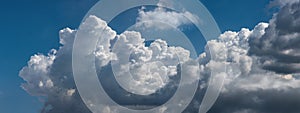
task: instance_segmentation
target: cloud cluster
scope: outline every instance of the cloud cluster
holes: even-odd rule
[[[252,30],[244,28],[237,32],[229,31],[225,32],[216,40],[208,41],[205,51],[195,60],[191,59],[189,51],[181,47],[169,46],[166,41],[158,39],[152,42],[149,46],[145,46],[144,40],[139,32],[131,31],[127,31],[119,35],[108,26],[106,22],[94,16],[90,16],[84,23],[83,29],[89,31],[93,34],[101,33],[102,38],[100,38],[94,53],[101,76],[104,75],[103,86],[107,88],[107,93],[112,94],[112,98],[124,105],[130,106],[135,103],[147,103],[150,105],[155,105],[163,103],[176,89],[176,85],[180,76],[187,76],[191,79],[182,82],[186,84],[200,80],[199,89],[196,94],[203,95],[209,79],[209,75],[219,69],[226,67],[226,77],[220,98],[208,113],[299,113],[300,100],[297,95],[300,95],[300,81],[299,77],[300,63],[299,45],[300,33],[300,3],[292,1],[283,4],[279,12],[275,14],[269,23],[260,23]],[[19,75],[26,81],[22,86],[27,92],[33,95],[47,97],[44,108],[42,109],[42,113],[86,113],[90,112],[84,104],[77,91],[72,74],[72,47],[76,32],[77,31],[67,28],[60,31],[60,42],[62,46],[57,50],[51,50],[48,55],[37,54],[31,57],[27,65],[21,70]],[[170,12],[162,9],[156,9],[153,11],[147,12],[140,10],[140,20],[144,20],[176,18],[169,24],[178,25],[186,22],[182,16],[187,16],[190,14]],[[196,112],[201,102],[198,96],[184,112]],[[113,74],[116,74],[116,79],[127,90],[134,92],[133,94],[125,91],[120,91],[121,88],[115,82],[111,82],[114,78]],[[106,113],[117,112],[112,106],[101,110]],[[148,95],[144,97],[134,95],[135,94]],[[161,109],[162,113],[169,108]],[[169,18],[159,18],[164,15]],[[182,64],[182,70],[178,69],[181,66],[178,64]]]
[[[95,16],[89,16],[82,24],[80,30],[88,32],[89,33],[85,35],[93,36],[97,37],[100,36],[96,49],[95,53],[94,53],[97,60],[97,66],[100,68],[106,66],[110,62],[112,62],[112,68],[117,80],[122,87],[129,91],[133,93],[144,95],[148,95],[154,93],[168,84],[170,77],[177,74],[177,67],[180,63],[184,63],[190,60],[190,52],[184,48],[180,47],[169,46],[166,41],[160,39],[154,40],[147,48],[145,45],[145,39],[141,37],[141,33],[133,31],[126,31],[119,35],[108,26],[106,22]],[[195,70],[188,70],[192,72]],[[197,79],[193,80],[196,81]]]
[[[113,73],[106,69],[105,75],[111,75],[108,78],[112,79],[114,73],[118,81],[123,88],[130,92],[143,95],[149,95],[157,92],[163,88],[171,82],[171,77],[181,73],[188,73],[187,77],[190,77],[189,81],[184,81],[184,83],[194,82],[200,79],[197,66],[197,61],[190,58],[190,52],[181,47],[169,46],[164,40],[158,39],[151,43],[149,47],[145,46],[145,40],[142,38],[140,33],[132,31],[127,31],[119,35],[109,27],[108,27],[106,22],[94,16],[90,16],[83,23],[80,30],[88,31],[90,35],[97,36],[101,33],[102,38],[99,38],[95,53],[94,54],[97,61],[97,67],[102,73],[104,68],[109,68],[111,63]],[[72,70],[71,63],[73,42],[77,31],[67,28],[60,31],[60,42],[62,46],[57,50],[51,50],[48,55],[39,54],[32,56],[27,66],[20,71],[20,76],[27,82],[21,86],[30,94],[38,96],[46,96],[47,98],[43,112],[70,112],[69,110],[75,110],[79,112],[87,112],[87,110],[79,96],[74,83],[72,75]],[[178,73],[178,67],[181,63],[187,66],[186,72],[184,71]],[[131,93],[121,92],[123,96]],[[111,94],[119,91],[111,90]],[[186,64],[192,64],[191,61],[195,63],[191,66]],[[111,84],[109,81],[107,84]],[[62,104],[66,104],[63,107]]]

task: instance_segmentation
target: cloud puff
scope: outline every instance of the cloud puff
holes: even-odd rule
[[[97,62],[100,67],[107,65],[111,60],[116,60],[116,57],[114,53],[112,53],[110,49],[111,45],[111,40],[115,39],[116,35],[117,36],[116,32],[109,27],[108,27],[106,22],[100,19],[95,16],[91,16],[87,18],[86,19],[82,24],[80,27],[80,30],[87,32],[89,32],[90,37],[100,37],[97,45],[96,50],[94,53],[95,56],[98,60],[98,62]]]
[[[166,42],[160,39],[158,39],[151,43],[149,47],[146,47],[144,41],[146,40],[142,38],[140,33],[132,31],[127,31],[119,35],[118,35],[112,51],[116,54],[118,60],[112,63],[113,70],[116,75],[116,79],[118,80],[121,85],[128,89],[126,90],[139,94],[144,95],[148,95],[154,93],[159,89],[164,87],[169,81],[169,77],[177,74],[177,66],[189,60],[190,60],[190,52],[184,48],[178,47],[168,46]]]
[[[21,86],[25,89],[27,89],[27,91],[32,93],[34,95],[42,95],[43,93],[49,91],[47,90],[53,87],[53,82],[48,75],[49,70],[49,66],[51,66],[52,65],[55,58],[56,50],[52,50],[52,52],[47,55],[49,56],[40,55],[42,54],[35,55],[31,57],[29,62],[28,63],[28,67],[24,67],[20,72],[20,76],[26,81],[31,83],[29,84],[24,84]],[[32,90],[34,91],[29,91]],[[39,90],[36,90],[37,89]]]
[[[160,29],[167,29],[171,27],[178,27],[182,25],[190,24],[194,23],[198,23],[200,22],[199,17],[187,11],[178,12],[174,11],[168,11],[165,9],[161,7],[157,7],[159,8],[156,8],[152,11],[145,11],[145,8],[140,9],[139,12],[139,16],[137,19],[137,26],[140,27],[145,27],[147,28],[152,27]]]

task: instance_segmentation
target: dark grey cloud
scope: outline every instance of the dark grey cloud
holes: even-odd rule
[[[271,89],[269,90],[263,90],[263,89],[255,91],[248,91],[240,89],[241,90],[235,90],[225,93],[223,93],[210,111],[209,113],[299,113],[300,111],[300,97],[299,99],[300,92],[299,88],[295,89],[291,88],[292,89],[282,90]]]
[[[262,37],[251,37],[249,43],[250,47],[249,54],[254,55],[261,57],[261,61],[264,65],[263,68],[280,73],[300,73],[300,2],[294,2],[296,3],[288,4],[284,5],[274,16],[270,21],[269,26],[266,30],[265,33]]]
[[[228,84],[224,84],[224,88],[226,91],[222,92],[216,103],[208,113],[300,113],[299,86],[299,82],[291,83],[295,80],[299,80],[297,73],[300,72],[300,1],[276,1],[280,3],[280,10],[273,16],[265,30],[259,30],[263,35],[258,35],[255,33],[255,29],[261,29],[261,27],[256,27],[249,37],[249,48],[248,54],[253,58],[250,74],[243,74],[233,80]],[[280,77],[285,78],[280,80]],[[292,77],[293,81],[289,78]],[[238,68],[234,69],[238,71]],[[291,80],[283,80],[285,79],[289,79]]]

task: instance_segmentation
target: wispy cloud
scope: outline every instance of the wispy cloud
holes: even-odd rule
[[[190,24],[195,23],[199,23],[200,21],[199,17],[187,11],[178,12],[174,11],[167,11],[166,9],[159,7],[157,8],[156,8],[152,11],[145,11],[145,8],[143,8],[139,10],[139,16],[137,19],[137,26],[140,27],[151,27],[161,29],[165,29],[173,27],[178,27],[182,25]],[[161,23],[162,21],[163,23],[163,24]]]

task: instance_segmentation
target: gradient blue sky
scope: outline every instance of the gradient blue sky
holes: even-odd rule
[[[0,58],[0,113],[38,113],[38,110],[42,105],[36,97],[33,97],[26,93],[20,86],[23,81],[18,75],[19,70],[24,66],[32,55],[36,53],[42,53],[46,54],[50,49],[59,47],[58,31],[63,28],[68,27],[75,29],[77,28],[85,14],[98,0],[33,0],[21,1],[12,0],[10,1],[2,1],[0,5],[0,14],[3,14],[0,18],[1,41],[0,48],[1,53]],[[252,29],[256,24],[263,21],[266,22],[272,17],[271,13],[268,13],[267,4],[271,1],[267,0],[200,0],[209,10],[215,18],[222,32],[229,30],[237,31],[244,27]]]

